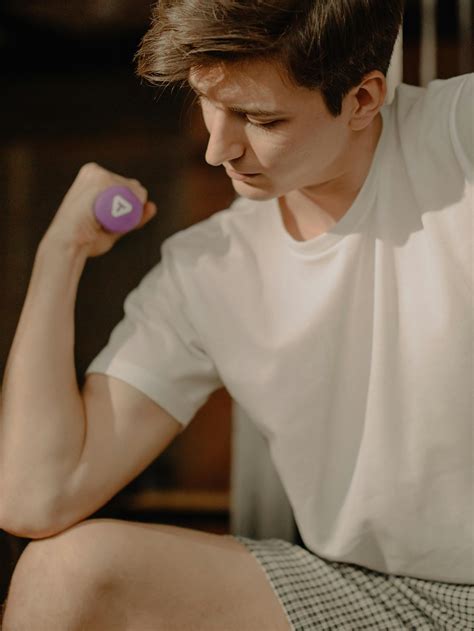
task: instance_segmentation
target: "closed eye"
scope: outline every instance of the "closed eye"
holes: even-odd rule
[[[253,120],[249,115],[244,112],[230,110],[232,113],[241,118],[254,127],[268,131],[274,128],[278,125],[284,122],[284,119],[277,119],[269,121],[261,121]],[[204,95],[200,94],[196,94],[196,101],[201,107],[211,102],[207,99]]]
[[[276,120],[265,122],[254,121],[247,117],[246,118],[247,122],[253,126],[258,128],[262,128],[268,130],[275,128],[278,125],[284,121],[282,120]]]

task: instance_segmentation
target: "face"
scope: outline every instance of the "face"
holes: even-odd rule
[[[189,83],[198,94],[205,124],[210,135],[205,159],[211,165],[224,167],[238,194],[252,199],[261,200],[282,196],[292,191],[315,187],[343,175],[347,161],[347,147],[351,137],[350,115],[346,110],[336,119],[329,113],[319,92],[291,84],[277,65],[266,60],[247,64],[215,66],[190,73]]]

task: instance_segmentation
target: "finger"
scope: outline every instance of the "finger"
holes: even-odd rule
[[[156,215],[157,211],[157,207],[155,203],[147,200],[143,207],[143,212],[142,217],[140,223],[136,226],[135,230],[141,228],[147,223]]]
[[[115,181],[124,186],[130,189],[140,200],[144,204],[146,203],[148,195],[148,191],[142,184],[139,180],[135,179],[127,178],[121,175],[113,174]]]

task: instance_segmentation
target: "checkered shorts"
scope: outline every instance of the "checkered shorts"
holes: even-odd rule
[[[326,561],[299,546],[277,539],[255,540],[239,536],[234,537],[247,547],[261,565],[288,618],[292,631],[326,630],[349,631],[369,630],[380,631],[474,631],[474,585],[461,585],[383,574],[352,564]]]

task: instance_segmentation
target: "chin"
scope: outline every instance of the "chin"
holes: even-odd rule
[[[250,185],[244,182],[238,181],[233,180],[233,185],[234,189],[239,196],[242,197],[257,201],[264,201],[272,199],[276,197],[276,193],[272,187],[265,188],[254,185]]]

